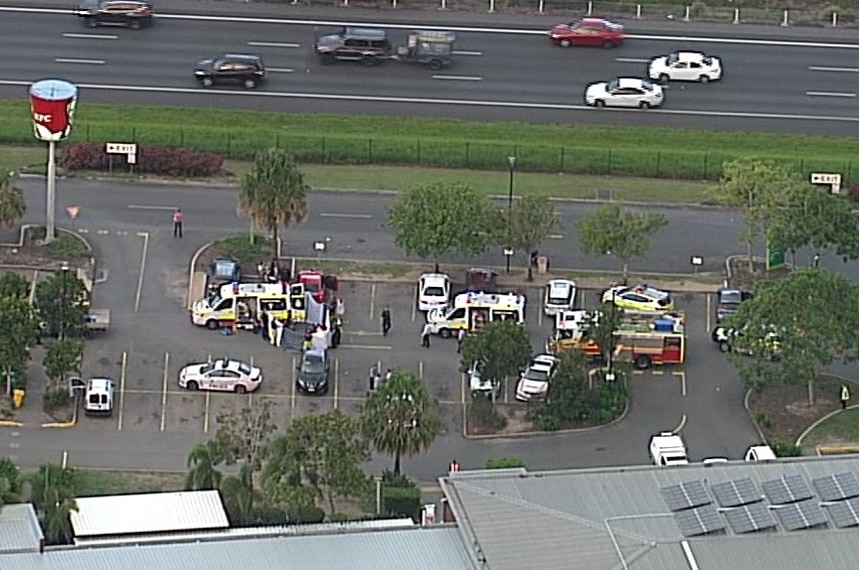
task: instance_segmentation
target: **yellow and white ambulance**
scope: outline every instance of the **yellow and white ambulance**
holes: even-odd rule
[[[267,313],[269,318],[302,322],[306,319],[307,301],[303,284],[267,283],[230,283],[222,285],[218,292],[194,303],[191,310],[191,321],[196,325],[214,329],[225,327],[233,327],[254,329],[261,324],[263,313]]]
[[[477,332],[485,323],[507,320],[512,320],[518,324],[524,324],[526,300],[524,295],[520,295],[513,293],[504,294],[475,292],[467,292],[456,296],[451,306],[435,309],[427,313],[427,321],[433,334],[437,334],[444,338],[448,338],[455,335],[458,331],[463,329],[470,333]]]

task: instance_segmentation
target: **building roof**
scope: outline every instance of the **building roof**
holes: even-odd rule
[[[470,561],[456,528],[447,524],[423,528],[337,533],[282,537],[101,548],[73,548],[47,551],[43,554],[2,554],[0,565],[5,570],[149,570],[235,570],[239,568],[252,568],[256,570],[325,570],[347,567],[351,570],[375,570],[393,568],[400,570],[471,570],[475,568]]]
[[[44,537],[36,514],[32,504],[7,504],[0,507],[0,554],[23,552],[39,552]]]
[[[765,462],[729,462],[705,466],[701,464],[673,467],[630,467],[530,473],[523,469],[454,473],[440,481],[457,520],[473,561],[483,563],[488,570],[551,569],[566,567],[575,559],[577,567],[599,570],[626,568],[633,570],[674,570],[679,569],[726,570],[754,568],[758,570],[797,570],[819,567],[829,570],[854,569],[859,558],[859,458],[847,456],[832,458],[799,458]]]
[[[71,524],[76,538],[137,534],[224,528],[230,527],[218,490],[86,497],[76,499],[78,510],[71,513]]]

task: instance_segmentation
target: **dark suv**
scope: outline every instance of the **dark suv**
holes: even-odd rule
[[[153,21],[153,9],[152,4],[146,1],[134,0],[84,0],[74,12],[78,16],[84,19],[85,24],[89,27],[97,27],[105,25],[120,26],[125,26],[135,29],[151,26]]]
[[[315,49],[320,56],[323,64],[332,64],[338,61],[359,61],[365,65],[375,65],[391,57],[391,47],[384,30],[366,28],[344,27],[336,34],[319,37],[316,42]]]
[[[253,89],[264,81],[266,74],[264,63],[259,56],[242,54],[227,54],[214,58],[206,59],[197,63],[193,75],[202,86],[209,87],[219,83],[238,83],[249,89]]]

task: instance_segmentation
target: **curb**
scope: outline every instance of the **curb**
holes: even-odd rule
[[[25,424],[21,422],[10,420],[0,420],[0,427],[23,427]]]

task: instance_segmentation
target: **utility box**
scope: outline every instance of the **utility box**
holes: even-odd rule
[[[549,264],[548,257],[543,255],[537,257],[537,274],[546,274],[549,268]]]

